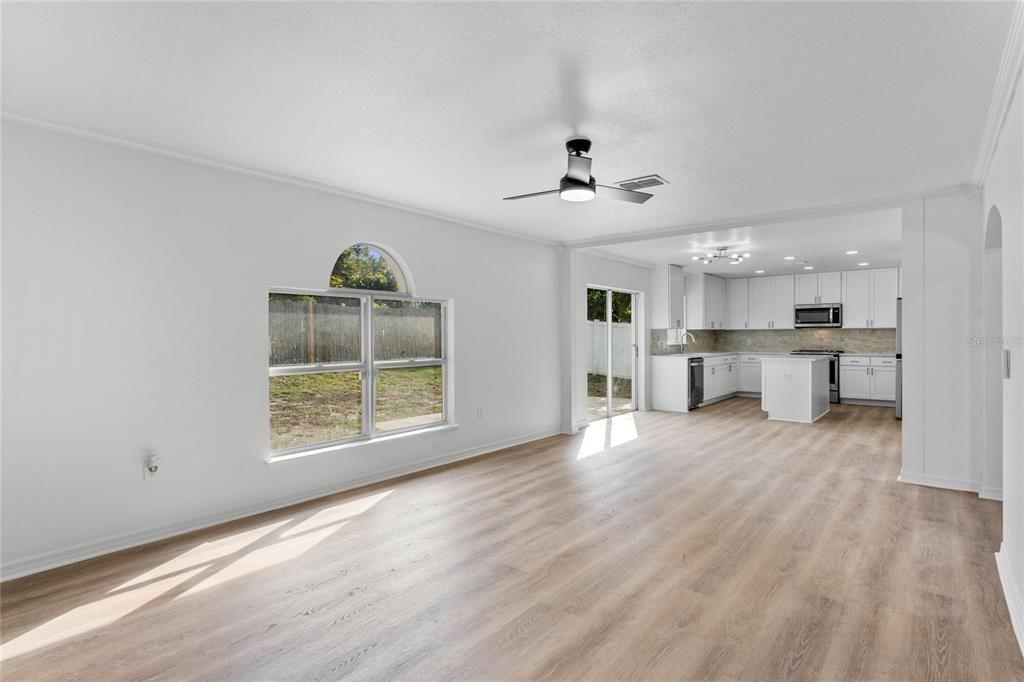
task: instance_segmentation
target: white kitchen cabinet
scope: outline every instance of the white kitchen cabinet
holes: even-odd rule
[[[840,359],[840,398],[844,400],[848,399],[895,402],[896,390],[896,358],[886,356],[870,357],[851,357],[845,356]]]
[[[795,276],[795,304],[813,304],[818,302],[818,274],[800,274]]]
[[[749,278],[735,278],[727,280],[728,302],[728,329],[749,329]]]
[[[851,399],[867,400],[871,399],[870,366],[840,365],[840,400]]]
[[[843,328],[866,328],[870,326],[871,306],[870,284],[871,280],[870,269],[842,272],[843,282],[842,302],[843,306]]]
[[[740,376],[739,391],[750,393],[761,393],[761,388],[762,369],[760,361],[754,362],[745,361],[740,363]]]
[[[748,329],[770,329],[772,306],[772,277],[758,277],[749,279],[749,297]]]
[[[871,299],[871,328],[896,328],[896,300],[899,295],[899,275],[897,267],[884,269],[872,270]]]
[[[794,275],[789,275],[771,277],[772,283],[772,308],[771,329],[794,329]]]
[[[792,329],[794,300],[795,296],[793,274],[782,276],[750,278],[748,288],[748,329]]]
[[[795,275],[795,304],[837,303],[841,301],[842,291],[842,278],[839,272],[831,273],[815,273]]]
[[[896,300],[899,295],[899,268],[886,268],[882,269],[849,271],[842,273],[843,328],[894,328],[896,324]]]
[[[819,303],[840,303],[842,299],[842,272],[832,272],[830,273],[820,273],[818,277]]]
[[[721,370],[721,366],[706,366],[704,368],[704,403],[715,399],[724,394],[723,385],[723,378]]]
[[[872,400],[887,401],[895,401],[896,397],[896,367],[878,367],[872,366],[870,378],[871,380],[870,395]]]
[[[652,273],[651,302],[651,327],[656,329],[669,328],[681,328],[685,326],[685,272],[681,266],[675,265],[660,265],[655,267]]]
[[[728,307],[727,298],[726,279],[704,273],[687,273],[685,277],[686,299],[686,329],[724,329],[726,324]]]
[[[725,374],[726,380],[726,393],[730,394],[738,391],[740,378],[739,363],[735,361],[731,361],[726,367],[727,370]]]

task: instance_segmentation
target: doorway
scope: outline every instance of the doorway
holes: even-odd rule
[[[1002,499],[1002,482],[1004,429],[1003,418],[1005,357],[1003,323],[1002,217],[997,207],[992,206],[987,216],[985,229],[982,291],[983,295],[984,343],[984,453],[982,461],[980,496],[990,499]]]
[[[587,412],[588,422],[637,410],[636,381],[638,352],[636,327],[634,323],[637,293],[601,287],[587,287]]]

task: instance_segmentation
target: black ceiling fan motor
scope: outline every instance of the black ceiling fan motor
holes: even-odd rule
[[[591,139],[581,137],[567,140],[565,145],[568,153],[578,156],[589,153],[591,146]]]

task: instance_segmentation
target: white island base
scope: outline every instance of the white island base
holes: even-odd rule
[[[768,412],[768,419],[794,422],[813,423],[829,412],[830,407],[829,394],[829,356],[784,356],[780,357],[764,357],[763,363],[762,409]]]

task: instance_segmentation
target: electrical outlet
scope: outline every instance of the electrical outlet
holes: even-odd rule
[[[477,418],[479,419],[484,417],[484,410],[482,407],[478,407],[477,410]]]

